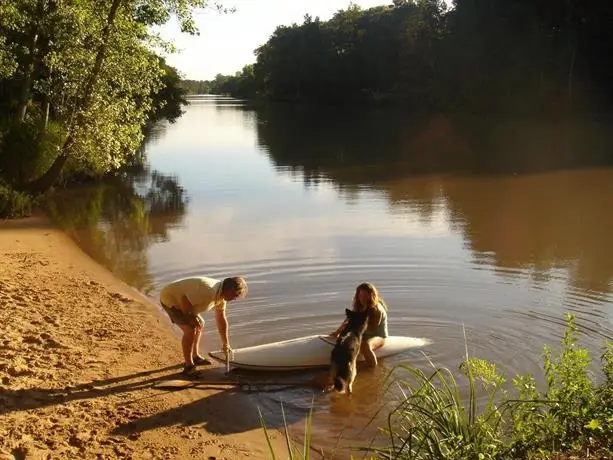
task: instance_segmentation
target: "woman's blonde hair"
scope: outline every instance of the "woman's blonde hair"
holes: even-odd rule
[[[380,296],[376,288],[373,284],[368,282],[365,282],[358,285],[355,292],[353,299],[353,309],[357,310],[360,305],[358,297],[359,292],[363,290],[369,293],[370,299],[370,305],[364,307],[373,306],[380,304],[385,310],[389,309],[384,301]]]

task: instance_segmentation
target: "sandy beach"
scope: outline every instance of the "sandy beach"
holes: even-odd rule
[[[0,309],[2,333],[0,340],[0,459],[95,458],[203,458],[208,459],[269,458],[265,437],[260,427],[257,410],[247,403],[245,395],[235,386],[211,385],[177,391],[165,391],[153,386],[159,380],[176,377],[181,368],[180,348],[178,338],[170,323],[151,302],[114,277],[85,254],[64,234],[41,215],[21,220],[0,222]],[[224,369],[219,366],[203,367],[213,381],[224,382]],[[273,441],[283,451],[281,434],[275,431]]]

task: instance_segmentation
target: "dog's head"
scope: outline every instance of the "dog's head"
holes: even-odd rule
[[[367,327],[368,323],[368,315],[364,312],[358,312],[347,309],[345,310],[348,321],[346,328],[347,331],[350,331],[360,336],[364,333]]]

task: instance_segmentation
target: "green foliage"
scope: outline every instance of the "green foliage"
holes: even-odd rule
[[[272,100],[346,104],[350,102],[402,104],[417,108],[473,111],[520,111],[557,110],[573,103],[585,102],[600,107],[609,107],[613,99],[613,92],[607,82],[613,77],[613,66],[604,60],[613,44],[613,7],[607,1],[581,2],[574,0],[563,2],[496,0],[485,2],[456,0],[452,9],[442,0],[401,1],[364,10],[355,5],[339,11],[327,22],[306,15],[303,23],[279,26],[264,45],[257,47],[253,74],[243,71],[231,76],[219,76],[208,82],[209,92]]]
[[[306,418],[305,425],[305,429],[304,442],[300,449],[290,437],[282,402],[281,404],[281,409],[284,426],[284,432],[287,450],[287,455],[290,460],[298,459],[307,460],[310,458],[310,452],[312,447],[311,442],[312,417],[313,405],[312,403]],[[272,444],[264,418],[259,407],[258,408],[258,412],[260,420],[260,424],[264,432],[269,450],[272,460],[277,460],[277,453]]]
[[[187,104],[185,97],[187,92],[180,84],[180,76],[174,68],[166,64],[164,60],[160,58],[160,63],[163,74],[161,78],[161,88],[153,94],[152,101],[152,107],[148,117],[148,122],[155,122],[162,119],[167,119],[170,123],[174,123],[183,113],[182,106]]]
[[[202,81],[186,79],[182,79],[179,83],[179,86],[186,91],[186,94],[208,94],[212,93],[212,86],[211,82],[207,81]]]
[[[6,43],[6,38],[1,36],[0,37],[0,79],[9,78],[14,72],[16,68],[16,64],[12,55]]]
[[[550,405],[549,414],[561,422],[554,432],[555,436],[563,449],[569,448],[574,440],[581,436],[584,426],[589,420],[589,408],[593,406],[595,396],[591,379],[587,373],[587,368],[590,363],[589,352],[585,349],[577,346],[577,331],[573,317],[569,315],[567,329],[564,335],[562,349],[557,360],[552,358],[552,353],[550,347],[545,347],[544,355],[545,359],[544,368],[549,389],[546,398]]]
[[[165,117],[173,121],[182,114],[181,107],[185,102],[176,70],[166,65],[152,50],[160,46],[170,48],[149,30],[150,26],[160,25],[175,16],[184,32],[198,34],[193,18],[194,9],[210,6],[208,0],[116,0],[105,2],[90,0],[69,0],[58,2],[31,0],[18,0],[0,4],[0,117],[11,121],[10,129],[4,129],[7,156],[1,164],[9,181],[20,183],[36,180],[31,190],[44,190],[60,178],[63,166],[67,164],[72,172],[89,175],[102,175],[115,170],[128,162],[141,145],[146,124]]]
[[[196,86],[197,90],[213,94],[230,95],[239,98],[252,98],[260,93],[258,78],[255,73],[255,66],[251,64],[243,67],[241,71],[237,72],[234,76],[226,76],[219,74],[211,82],[198,82],[201,84]],[[194,88],[193,83],[189,86]]]
[[[9,186],[0,182],[0,218],[16,218],[25,217],[31,215],[32,209],[36,202],[31,196],[14,190]]]
[[[549,346],[544,349],[544,370],[547,387],[541,394],[532,376],[517,376],[513,381],[517,395],[512,398],[503,387],[505,380],[492,363],[476,358],[467,358],[460,367],[468,383],[467,396],[462,397],[461,387],[449,369],[436,369],[431,375],[411,366],[400,366],[391,373],[394,385],[402,389],[402,402],[389,414],[389,425],[386,430],[392,443],[388,448],[374,450],[381,458],[400,458],[404,459],[435,458],[447,459],[546,458],[559,453],[581,453],[589,450],[603,456],[610,456],[613,452],[613,345],[609,342],[602,357],[603,363],[604,382],[595,385],[587,371],[590,361],[587,350],[577,345],[578,334],[573,315],[567,315],[567,325],[559,355],[554,357]],[[408,373],[409,378],[397,378],[392,375],[398,372]],[[479,411],[479,394],[485,395],[485,403]]]
[[[75,158],[88,173],[100,174],[119,168],[137,149],[143,139],[142,127],[147,120],[147,114],[151,107],[151,95],[160,88],[160,70],[157,59],[140,40],[145,33],[145,28],[126,13],[117,15],[113,23],[113,31],[106,39],[104,51],[104,63],[96,74],[94,70],[101,48],[83,46],[92,32],[103,35],[107,19],[92,10],[78,10],[79,23],[73,30],[73,42],[60,53],[50,53],[49,60],[54,69],[55,81],[52,85],[55,89],[51,96],[53,105],[57,107],[57,116],[67,128],[72,140],[66,153]],[[75,101],[75,104],[61,104],[60,100]],[[90,84],[95,78],[95,85]]]
[[[5,180],[18,185],[34,179],[45,172],[57,157],[64,133],[60,123],[51,122],[44,131],[34,119],[28,117],[22,124],[9,119],[0,122],[0,173]]]
[[[20,13],[17,5],[12,2],[0,2],[0,80],[11,77],[17,68],[17,63],[15,59],[15,46],[8,41],[5,35],[8,31],[20,26]]]
[[[497,405],[496,397],[500,393],[505,380],[497,371],[495,366],[479,358],[469,358],[462,363],[461,368],[468,384],[468,394],[464,395],[452,371],[445,368],[435,368],[431,375],[411,366],[405,365],[399,366],[390,374],[393,384],[401,390],[401,401],[388,416],[388,427],[384,429],[390,438],[391,444],[388,448],[374,449],[378,458],[428,459],[432,458],[461,459],[467,458],[482,459],[499,458],[505,447],[502,437],[503,409]],[[480,411],[477,395],[479,388],[487,392],[488,398],[484,408]],[[394,373],[406,373],[409,377],[394,377]]]
[[[517,454],[532,454],[551,451],[571,452],[575,450],[588,449],[593,451],[599,448],[607,450],[613,449],[613,382],[611,378],[612,348],[611,342],[606,344],[606,350],[602,357],[602,368],[605,378],[603,384],[595,385],[588,371],[591,361],[588,350],[577,345],[578,335],[573,315],[567,314],[567,325],[559,355],[554,359],[551,349],[547,345],[544,350],[544,371],[548,389],[542,393],[538,393],[533,377],[518,376],[514,381],[518,394],[518,403],[514,411],[514,438],[513,451]]]

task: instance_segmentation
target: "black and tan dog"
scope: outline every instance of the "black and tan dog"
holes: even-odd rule
[[[367,327],[367,314],[361,313],[346,309],[346,313],[348,320],[346,325],[339,336],[331,353],[330,374],[330,380],[333,384],[334,389],[338,392],[343,393],[347,392],[352,394],[352,387],[357,374],[357,359],[359,355],[362,337]]]

